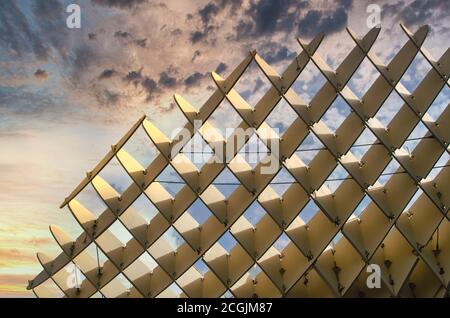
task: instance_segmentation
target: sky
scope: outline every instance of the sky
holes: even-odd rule
[[[381,10],[381,32],[373,50],[386,64],[408,39],[398,24],[402,22],[413,31],[425,23],[431,28],[424,45],[437,59],[448,48],[450,32],[450,2],[444,0],[356,1],[352,0],[322,1],[281,0],[277,1],[240,0],[198,1],[108,0],[76,1],[48,0],[44,1],[2,0],[0,4],[0,297],[31,297],[32,293],[26,290],[27,281],[41,270],[35,255],[38,250],[55,256],[60,252],[48,229],[49,224],[58,224],[74,237],[81,231],[67,209],[59,209],[60,204],[85,175],[109,150],[138,118],[144,114],[168,135],[174,128],[184,126],[184,118],[173,102],[173,93],[179,93],[199,108],[215,89],[210,73],[214,71],[225,77],[253,48],[280,73],[301,50],[296,38],[309,40],[321,31],[327,35],[318,51],[334,69],[354,45],[344,27],[348,26],[361,36],[369,30],[367,8],[369,4],[377,4]],[[270,84],[255,65],[251,65],[247,73],[238,83],[236,89],[253,106]],[[308,102],[325,81],[318,70],[310,63],[293,87]],[[376,77],[376,70],[365,60],[348,85],[358,94],[364,93]],[[419,55],[401,82],[413,90],[430,68]],[[337,127],[349,112],[337,102],[325,115],[324,120],[330,127]],[[66,8],[71,2],[81,6],[81,29],[68,29]],[[270,124],[281,129],[289,124],[288,107],[279,104],[278,113],[268,118]],[[233,125],[237,120],[228,109],[221,109],[212,119],[219,126]],[[450,96],[448,87],[442,91],[430,112],[437,117]],[[379,118],[388,121],[399,105],[398,96],[392,96]],[[137,140],[135,149],[142,154],[147,152]],[[314,145],[315,140],[307,140],[308,145]]]

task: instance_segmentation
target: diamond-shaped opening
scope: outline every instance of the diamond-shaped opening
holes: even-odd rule
[[[305,207],[301,210],[299,215],[297,216],[306,224],[308,224],[311,219],[318,213],[322,213],[320,209],[313,200],[309,200]]]
[[[248,273],[252,279],[254,279],[256,278],[258,274],[262,272],[262,270],[258,264],[257,266],[256,262],[248,271]]]
[[[141,126],[136,131],[123,147],[124,151],[125,150],[136,160],[145,168],[149,166],[151,162],[155,159],[159,152],[156,147],[151,141],[147,134],[145,132]]]
[[[240,184],[239,180],[238,180],[232,172],[226,167],[222,171],[216,178],[213,182],[213,185],[227,198],[231,195]]]
[[[329,129],[335,133],[340,126],[349,114],[350,114],[351,110],[344,99],[342,97],[338,96],[333,102],[322,117],[323,122],[327,125]]]
[[[292,176],[288,171],[288,170],[283,167],[272,180],[269,185],[273,188],[273,189],[280,197],[283,196],[286,191],[295,181],[295,180]]]
[[[227,231],[219,238],[218,243],[229,253],[230,253],[232,249],[236,246],[237,242],[237,240],[231,235],[229,231]]]
[[[329,188],[331,192],[335,192],[342,182],[350,177],[347,171],[344,169],[340,163],[339,162],[333,171],[328,177],[324,184],[325,185]]]
[[[126,275],[132,279],[135,279],[141,275],[153,272],[153,271],[158,265],[156,261],[146,252],[143,252],[139,258],[138,258],[130,265],[124,270],[125,275]],[[137,273],[138,270],[141,270],[141,263],[142,265],[143,263],[146,268],[146,272],[141,272]],[[137,275],[135,274],[139,275],[137,277],[133,277]]]
[[[103,200],[101,199],[96,191],[91,184],[90,182],[76,197],[76,200],[82,204],[84,206],[97,217],[101,215],[107,208],[107,207]]]
[[[171,165],[167,165],[165,169],[161,172],[155,180],[161,184],[167,192],[168,192],[173,196],[174,196],[184,187],[185,183],[184,181]]]
[[[327,81],[318,68],[314,64],[311,60],[306,66],[294,83],[293,86],[294,91],[303,99],[306,104],[310,104],[311,101],[321,88]]]
[[[410,153],[412,153],[416,146],[420,143],[421,139],[426,138],[433,138],[432,136],[428,137],[425,137],[425,135],[428,131],[427,127],[421,122],[419,122],[409,136],[405,141],[401,147]]]
[[[125,228],[121,222],[117,220],[107,229],[122,243],[123,247],[124,246],[132,239],[132,236],[129,231]]]
[[[99,292],[97,292],[90,297],[91,298],[95,298],[93,299],[98,298],[104,298],[104,296]]]
[[[339,41],[336,45],[336,39],[329,36],[325,36],[321,44],[317,49],[316,53],[321,55],[322,57],[330,67],[331,69],[335,70],[341,65],[345,58],[349,55],[355,44],[354,43],[350,36],[345,36],[339,39]],[[336,52],[331,50],[338,49],[338,55]]]
[[[104,264],[108,259],[106,255],[102,252],[101,248],[96,245],[95,243],[91,243],[89,246],[74,259],[75,263],[77,263],[77,259],[83,256],[85,252],[86,253],[95,260],[95,262],[99,265],[100,269],[102,268]],[[80,268],[84,271],[86,269]]]
[[[431,170],[427,176],[426,179],[434,179],[441,171],[443,169],[450,166],[450,155],[446,152],[444,152]]]
[[[129,291],[132,287],[132,285],[128,279],[121,273],[119,273],[114,279],[101,289],[101,291],[106,297],[110,298],[119,296],[121,294],[122,290],[119,291],[117,288],[118,285],[123,287],[124,291]]]
[[[378,141],[374,134],[368,129],[366,128],[363,132],[358,138],[350,149],[351,153],[357,158],[361,160],[367,152],[373,145],[378,143]]]
[[[254,227],[257,225],[260,220],[264,217],[266,213],[263,207],[256,201],[254,201],[245,211],[243,215],[253,226]]]
[[[169,243],[173,250],[177,250],[179,247],[185,243],[185,241],[183,238],[172,225],[170,228],[166,230],[160,239],[164,239],[165,240]]]
[[[121,194],[134,182],[123,168],[117,159],[118,158],[113,158],[102,170],[99,174],[104,180],[120,194]]]
[[[382,185],[385,185],[387,181],[391,178],[394,173],[396,173],[397,169],[401,166],[399,164],[396,160],[392,160],[392,158],[389,163],[379,177],[377,181],[379,183]]]
[[[365,58],[364,59],[355,72],[349,81],[347,85],[359,99],[363,99],[362,98],[373,84],[380,74],[370,61],[369,59]]]
[[[355,209],[352,214],[352,216],[359,217],[367,207],[372,201],[370,197],[368,195],[364,195],[363,199],[361,200]]]
[[[289,48],[285,46],[280,46],[274,42],[268,42],[267,45],[262,46],[258,51],[258,52],[271,67],[281,76],[287,68],[296,57],[298,52],[293,51]]]
[[[183,291],[178,285],[176,282],[173,282],[173,283],[157,296],[157,298],[178,298],[185,297],[185,295]]]
[[[285,132],[294,121],[298,117],[296,113],[284,98],[280,99],[280,100],[266,119],[266,123],[280,136]]]
[[[446,84],[441,90],[431,105],[427,113],[436,121],[449,104],[450,98],[450,88]]]
[[[121,216],[120,218],[126,217],[127,213],[136,213],[138,214],[149,224],[152,219],[158,214],[158,210],[157,209],[151,202],[147,197],[145,194],[141,194],[132,204]]]
[[[400,81],[407,89],[411,93],[413,93],[415,89],[419,84],[425,77],[427,73],[431,70],[432,66],[428,62],[421,54],[417,54]]]
[[[197,131],[194,135],[182,149],[182,153],[200,170],[204,165],[213,155],[213,150],[205,141]]]
[[[242,122],[242,118],[228,101],[225,97],[224,99],[216,109],[209,119],[210,124],[219,131],[224,138],[228,138],[234,130]]]
[[[406,42],[408,40],[407,36],[402,33],[398,35],[404,40],[393,43],[388,42],[391,36],[387,32],[388,30],[384,28],[381,28],[380,33],[378,37],[379,40],[375,41],[371,49],[371,50],[379,59],[383,64],[388,65],[391,61],[397,54]]]
[[[249,105],[254,108],[257,103],[272,86],[270,82],[264,74],[259,68],[256,62],[253,60],[234,86],[234,88]]]
[[[63,298],[65,295],[52,279],[47,279],[47,280],[37,287],[36,286],[35,290],[39,296],[39,289],[43,288],[41,289],[48,291],[48,293],[54,297]]]
[[[387,127],[388,125],[401,108],[404,103],[402,98],[394,91],[391,92],[391,93],[384,102],[376,114],[375,117],[377,119],[381,122],[384,127]]]
[[[273,245],[281,254],[285,248],[291,241],[287,235],[283,232],[274,243]]]
[[[213,215],[209,208],[205,205],[201,199],[196,199],[187,210],[186,212],[190,214],[195,220],[199,225],[202,225],[207,219]]]
[[[243,157],[246,162],[254,169],[260,162],[262,160],[268,155],[269,155],[270,151],[264,143],[254,133],[245,145],[239,150],[239,155]]]
[[[405,208],[404,207],[404,211],[408,211],[411,207],[416,201],[423,193],[423,192],[419,187],[413,196],[408,202]]]
[[[325,150],[326,148],[321,142],[314,134],[310,133],[309,133],[302,143],[297,149],[296,151],[296,155],[307,165],[311,164],[310,163],[314,158],[320,150]]]
[[[194,268],[202,275],[204,275],[210,270],[207,264],[201,259],[198,260],[198,261],[193,264]]]
[[[220,297],[223,298],[234,298],[233,294],[228,290]]]
[[[334,247],[343,237],[344,237],[342,231],[338,231],[334,237],[333,238],[330,244],[334,249]]]
[[[86,278],[80,269],[75,263],[71,262],[68,263],[68,264],[64,266],[61,270],[54,274],[56,281],[62,280],[66,280],[67,279],[66,283],[68,288],[79,288],[81,287],[83,282]]]

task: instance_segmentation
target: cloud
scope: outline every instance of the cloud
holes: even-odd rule
[[[27,53],[31,53],[35,55],[38,60],[46,60],[48,57],[48,47],[42,43],[39,33],[32,29],[26,17],[19,8],[17,3],[13,1],[0,1],[0,41],[3,47],[8,48],[16,55],[20,57]]]
[[[48,78],[48,74],[45,70],[41,69],[37,69],[34,73],[34,77],[41,80],[44,80]]]
[[[97,99],[100,104],[100,105],[107,106],[115,105],[120,101],[120,97],[121,97],[119,93],[106,88],[101,91],[97,93]]]
[[[92,0],[93,4],[101,6],[105,6],[113,8],[126,9],[130,9],[135,7],[148,1],[146,0]]]
[[[131,37],[131,34],[125,31],[119,31],[121,30],[114,32],[114,37],[119,38],[123,38],[127,39],[127,38]]]
[[[132,83],[136,85],[139,84],[139,83],[142,78],[142,69],[141,69],[137,71],[131,71],[122,79],[125,81],[129,83]]]
[[[165,71],[161,73],[160,74],[160,75],[158,83],[162,86],[168,88],[173,88],[177,83],[177,79],[174,77],[168,74],[169,73]]]
[[[184,83],[189,87],[196,85],[205,77],[205,75],[198,72],[195,72],[184,80]]]
[[[157,83],[152,79],[146,76],[141,83],[142,87],[144,88],[147,93],[147,100],[150,100],[153,96],[153,95],[157,90]]]
[[[284,45],[280,45],[274,42],[268,42],[261,50],[261,51],[264,56],[266,61],[270,64],[288,60],[289,61],[293,60],[296,56],[297,54],[294,52],[290,50],[285,46]]]
[[[134,43],[138,46],[144,48],[146,48],[147,44],[147,39],[146,38],[140,39],[134,40],[133,44]]]
[[[409,3],[405,3],[404,1],[400,1],[396,3],[387,3],[383,5],[382,10],[383,14],[388,16],[392,16],[397,18],[404,22],[408,26],[416,26],[428,22],[433,15],[437,15],[439,17],[448,17],[448,12],[450,12],[450,2],[443,0],[415,0]]]
[[[12,263],[16,264],[21,263],[31,263],[36,261],[35,256],[32,254],[23,252],[16,248],[10,248],[6,249],[4,248],[0,248],[0,260],[7,260],[7,263]],[[5,262],[4,265],[6,264]]]
[[[228,67],[225,63],[221,62],[217,67],[215,70],[218,74],[222,74],[224,72],[228,69]]]
[[[105,69],[98,77],[99,80],[108,79],[118,74],[117,73],[114,69]]]
[[[345,0],[341,1],[336,10],[332,11],[326,11],[312,10],[308,11],[304,18],[300,22],[298,26],[300,35],[308,37],[311,37],[321,32],[328,34],[336,33],[340,31],[346,27],[348,18],[348,9],[352,4],[352,0]]]

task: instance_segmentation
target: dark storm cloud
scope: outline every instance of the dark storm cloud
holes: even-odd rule
[[[292,33],[308,36],[314,35],[321,31],[330,33],[337,32],[343,29],[347,22],[348,11],[352,4],[352,0],[342,0],[334,2],[337,7],[333,10],[318,10],[311,6],[308,1],[288,0],[281,0],[279,1],[252,1],[246,12],[247,18],[239,21],[235,28],[235,39],[239,40],[251,37],[256,37],[269,36],[275,32]]]
[[[134,85],[138,85],[142,79],[143,78],[142,73],[142,69],[141,69],[137,71],[131,71],[122,79],[125,81],[129,83],[133,83]]]
[[[159,82],[158,82],[161,86],[169,88],[173,87],[177,84],[177,80],[175,77],[171,76],[166,72],[161,72],[160,75]]]
[[[142,86],[146,91],[149,95],[149,96],[157,91],[157,83],[151,78],[146,76],[142,81],[141,84]]]
[[[225,63],[221,62],[217,67],[215,71],[216,71],[216,73],[220,74],[224,72],[228,69],[228,67]]]
[[[11,1],[0,1],[0,39],[1,47],[9,50],[15,55],[20,57],[25,54],[30,53],[34,54],[38,59],[45,60],[48,56],[48,47],[42,43],[42,41],[38,33],[34,31],[30,25],[28,20],[22,12],[15,1]]]
[[[64,4],[61,0],[49,0],[47,1],[33,1],[31,7],[33,17],[34,27],[39,35],[42,42],[49,46],[49,50],[52,49],[58,53],[63,59],[67,59],[67,44],[70,37],[68,35],[69,30],[66,25],[66,16]]]
[[[333,12],[328,14],[317,10],[310,10],[303,19],[299,22],[299,32],[301,36],[311,37],[321,32],[329,34],[333,33],[338,32],[345,28],[347,24],[348,14],[346,7],[342,5],[337,10]]]
[[[202,23],[202,28],[199,30],[192,31],[190,38],[192,43],[196,43],[205,39],[215,30],[219,27],[215,23],[215,18],[218,14],[228,8],[228,14],[233,15],[242,2],[241,0],[221,0],[207,3],[204,7],[200,8],[197,12],[197,15],[200,19]],[[195,15],[191,14],[187,14],[187,20],[194,20]]]
[[[212,33],[216,28],[217,27],[212,26],[208,26],[201,31],[195,31],[191,32],[190,41],[194,44],[207,38],[208,34]]]
[[[110,78],[116,75],[118,73],[113,69],[105,69],[98,77],[99,80],[106,79]]]
[[[40,79],[46,79],[48,78],[48,74],[45,70],[41,69],[37,69],[34,73],[34,77]]]
[[[382,10],[382,14],[393,16],[398,18],[408,26],[413,25],[419,25],[428,21],[434,14],[438,13],[437,15],[438,17],[442,16],[445,17],[446,15],[448,20],[448,12],[450,12],[450,2],[446,0],[416,0],[410,3],[405,3],[404,1],[400,1],[394,4],[384,4]]]
[[[147,2],[147,0],[91,0],[93,4],[103,6],[105,6],[113,8],[126,9],[130,9],[135,7],[145,2]]]
[[[275,31],[286,30],[284,31],[292,30],[292,27],[299,9],[305,8],[308,2],[304,1],[281,0],[279,1],[252,1],[247,13],[251,16],[254,23],[254,32],[258,35],[262,35],[274,32]],[[295,9],[293,12],[288,12],[291,7]]]
[[[203,77],[204,79],[204,74],[198,73],[200,72],[195,72],[184,80],[184,84],[189,87],[197,85],[201,80]]]
[[[114,37],[120,39],[125,40],[129,40],[128,44],[129,43],[131,43],[137,46],[142,48],[146,48],[147,44],[147,38],[135,39],[133,35],[128,32],[119,30],[114,33]]]
[[[119,31],[121,30],[114,32],[114,37],[118,38],[122,38],[126,39],[132,36],[131,35],[131,34],[125,31]]]
[[[294,59],[296,57],[296,53],[291,51],[285,46],[272,42],[268,42],[261,50],[261,53],[269,64],[272,63],[276,63],[281,61],[290,60]]]
[[[251,1],[250,6],[246,12],[246,15],[250,18],[247,20],[242,20],[237,24],[236,31],[236,38],[238,39],[249,37],[257,37],[266,35],[281,31],[288,32],[292,32],[297,19],[300,15],[301,9],[307,8],[308,2],[306,1],[290,0],[281,0],[279,1]]]
[[[89,46],[83,45],[74,49],[73,53],[74,57],[72,61],[68,61],[71,63],[72,82],[77,82],[80,76],[93,64],[98,61],[98,57],[96,52]]]
[[[216,15],[221,10],[216,4],[211,2],[212,3],[209,3],[204,7],[199,10],[198,13],[200,15],[201,19],[204,24],[208,24],[212,17]]]

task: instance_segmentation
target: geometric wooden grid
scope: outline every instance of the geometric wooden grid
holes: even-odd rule
[[[446,107],[435,121],[427,112],[435,99],[448,82],[450,71],[450,53],[448,49],[438,61],[422,46],[428,32],[428,26],[420,27],[414,34],[401,25],[409,39],[386,66],[370,50],[380,32],[379,28],[372,29],[362,39],[346,29],[356,45],[334,71],[316,52],[323,39],[322,33],[308,43],[298,40],[302,50],[281,76],[253,50],[225,79],[213,71],[212,76],[217,88],[201,108],[197,109],[179,95],[175,95],[176,104],[188,120],[185,126],[191,137],[198,133],[212,150],[227,149],[221,162],[209,161],[199,168],[182,151],[171,157],[174,142],[143,116],[109,152],[60,206],[67,206],[84,231],[75,241],[59,227],[50,226],[50,231],[63,251],[54,260],[38,252],[37,257],[44,269],[27,286],[39,297],[263,297],[443,297],[449,295],[450,285],[450,172],[448,159],[450,138],[450,107]],[[263,163],[252,166],[239,154],[245,143],[233,144],[234,132],[226,138],[213,127],[210,116],[225,99],[242,119],[237,128],[248,129],[269,148],[274,137],[279,143],[279,152],[268,152],[269,159],[279,161],[279,168],[272,173],[261,173]],[[253,60],[271,83],[271,87],[252,108],[234,87]],[[311,60],[326,80],[308,105],[291,87]],[[143,129],[158,152],[153,161],[145,168],[124,147],[138,129]],[[369,61],[380,74],[362,97],[358,98],[347,84],[364,59]],[[279,136],[265,120],[281,101],[285,101],[296,114],[292,124]],[[115,158],[133,181],[124,191],[119,192],[98,174]],[[432,67],[411,93],[400,81],[419,52]],[[334,131],[325,124],[323,116],[339,96],[352,111]],[[97,216],[76,200],[90,183],[107,208]],[[393,91],[400,96],[403,104],[386,127],[375,116]],[[309,134],[324,144],[307,164],[300,158],[297,149]],[[171,194],[157,178],[167,167],[176,171],[183,181],[178,192]],[[227,168],[239,182],[232,193],[225,197],[213,181]],[[143,195],[158,211],[150,221],[133,208],[134,202]],[[377,138],[359,158],[352,149],[363,131],[369,131]],[[369,289],[366,284],[368,264],[378,264],[381,269],[381,288]],[[274,189],[273,179],[282,168],[294,179],[280,196]],[[411,152],[404,147],[412,132],[420,123],[427,130]],[[200,224],[192,215],[190,207],[196,202],[207,207],[211,214]],[[338,165],[348,174],[334,190],[326,182]],[[130,238],[124,245],[111,230],[111,225],[118,222],[127,229]],[[265,212],[255,223],[246,218],[245,213],[254,203]],[[305,222],[301,216],[311,204],[318,210]],[[183,239],[175,248],[167,234],[169,230]],[[220,240],[226,234],[235,242],[226,248]],[[398,168],[386,176],[383,172],[392,161]],[[76,266],[75,285],[71,284],[70,268]],[[283,236],[285,242],[281,248],[275,243]],[[270,138],[260,134],[262,129],[271,132]],[[194,120],[202,120],[202,127],[194,127]],[[149,266],[143,258],[151,258],[154,264]],[[437,165],[439,158],[447,158],[443,165]],[[90,246],[96,248],[96,256],[88,251]]]

